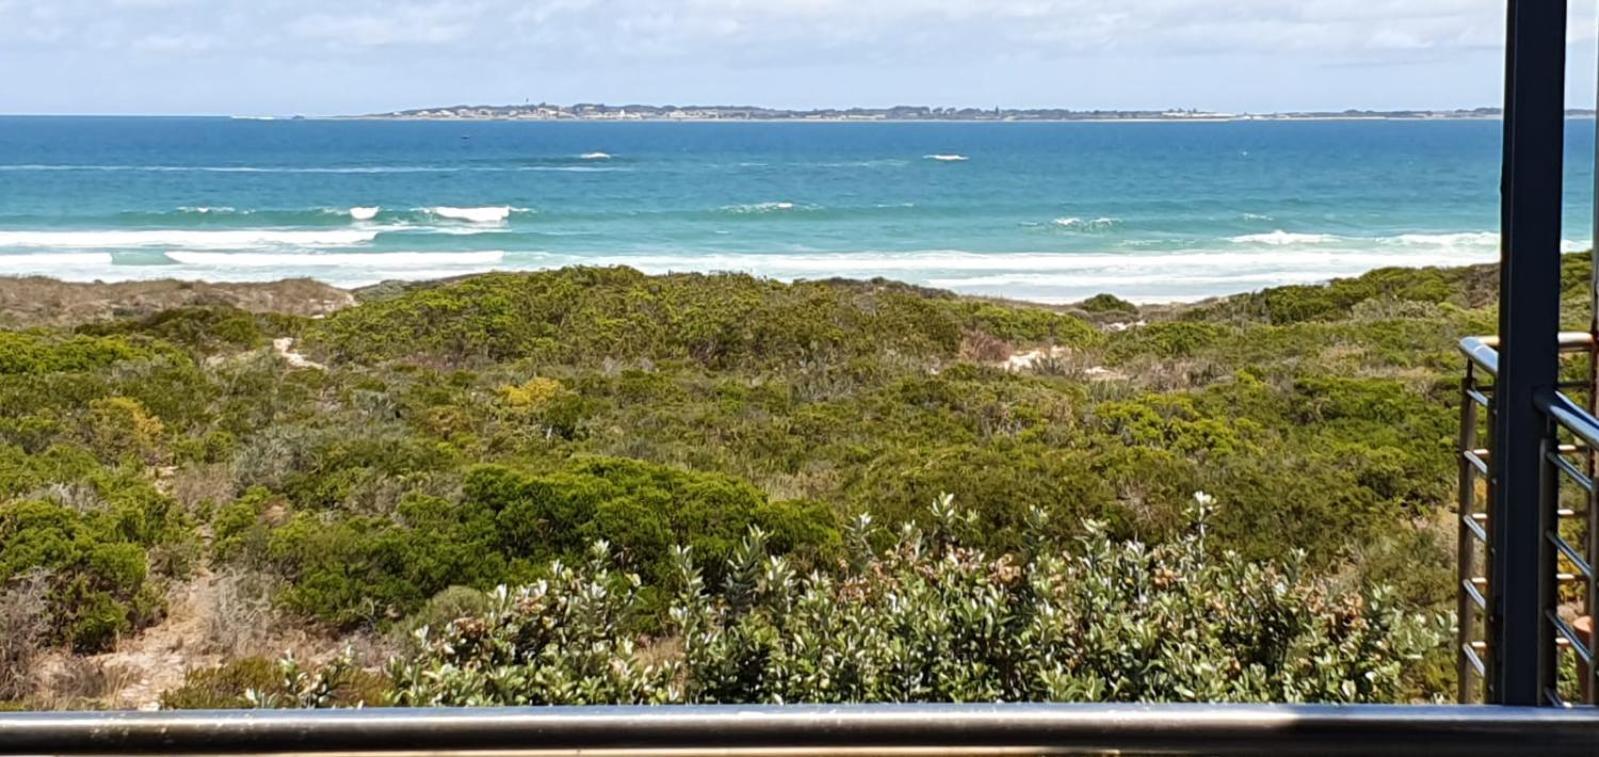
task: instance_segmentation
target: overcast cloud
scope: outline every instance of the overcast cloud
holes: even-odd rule
[[[468,102],[577,101],[756,104],[782,106],[917,104],[1079,108],[1190,107],[1238,111],[1358,107],[1448,107],[1496,104],[1499,94],[1504,0],[711,0],[0,0],[0,112],[109,113],[345,113]],[[1570,48],[1573,104],[1594,101],[1594,23],[1592,1],[1574,4]]]

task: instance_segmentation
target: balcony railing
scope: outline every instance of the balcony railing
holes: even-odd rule
[[[977,705],[583,707],[433,710],[268,711],[177,713],[40,713],[0,715],[0,755],[43,754],[152,754],[533,755],[928,755],[1137,754],[1274,755],[1480,755],[1535,754],[1545,757],[1599,754],[1599,712],[1545,708],[1434,706],[1142,705]]]
[[[1593,633],[1593,620],[1599,613],[1599,582],[1593,579],[1599,548],[1599,423],[1591,408],[1567,396],[1566,391],[1578,392],[1588,404],[1594,402],[1595,339],[1587,332],[1564,332],[1557,336],[1562,355],[1586,357],[1586,375],[1582,380],[1562,381],[1555,390],[1538,397],[1535,405],[1546,421],[1538,502],[1518,502],[1515,506],[1539,508],[1542,540],[1541,635],[1555,649],[1550,669],[1541,672],[1543,697],[1547,705],[1599,704],[1598,668],[1599,634]],[[1491,679],[1496,602],[1500,589],[1492,575],[1495,519],[1490,509],[1479,509],[1478,501],[1493,502],[1492,450],[1486,442],[1497,412],[1493,383],[1499,373],[1498,339],[1492,337],[1470,337],[1459,343],[1467,362],[1461,389],[1461,421],[1459,442],[1458,639],[1459,700],[1463,703],[1493,699],[1478,684]]]

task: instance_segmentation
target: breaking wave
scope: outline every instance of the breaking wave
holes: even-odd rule
[[[102,249],[135,248],[156,246],[207,249],[235,249],[271,246],[330,247],[357,245],[372,242],[381,231],[377,229],[328,229],[306,230],[264,229],[207,230],[139,229],[135,230],[55,231],[22,231],[0,230],[0,247]]]
[[[765,202],[724,206],[720,209],[724,212],[738,214],[765,214],[789,211],[800,209],[814,209],[810,206],[800,206],[792,202],[782,201]]]
[[[473,252],[413,252],[325,253],[286,253],[167,252],[165,257],[176,263],[216,267],[276,267],[287,268],[310,267],[356,267],[381,272],[382,269],[451,266],[480,266],[498,264],[505,255],[500,251],[477,251]]]
[[[1052,223],[1055,227],[1077,231],[1103,231],[1114,227],[1120,224],[1120,219],[1108,217],[1102,217],[1091,219],[1086,219],[1078,217],[1063,217],[1054,219]]]
[[[1262,244],[1278,246],[1289,245],[1318,244],[1336,241],[1338,237],[1326,234],[1296,233],[1287,232],[1279,229],[1268,233],[1252,234],[1233,237],[1228,241],[1240,244]]]
[[[428,213],[442,219],[488,224],[497,224],[506,222],[514,211],[519,210],[510,206],[464,207],[440,206],[426,208]]]

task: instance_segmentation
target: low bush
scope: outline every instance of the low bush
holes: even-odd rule
[[[388,623],[416,611],[430,597],[453,585],[485,589],[504,582],[532,580],[552,561],[582,554],[587,540],[609,539],[627,564],[662,584],[670,574],[669,547],[680,540],[709,555],[726,556],[746,528],[756,525],[772,530],[776,539],[798,557],[819,561],[833,554],[839,537],[831,509],[811,503],[771,502],[755,488],[731,478],[620,459],[589,458],[550,473],[534,474],[503,466],[482,466],[468,473],[460,502],[419,495],[406,496],[394,519],[283,509],[262,489],[220,512],[215,525],[219,555],[268,567],[290,582],[282,598],[293,611],[348,626]]]
[[[136,319],[105,320],[77,327],[77,333],[96,336],[138,335],[161,340],[203,354],[247,350],[265,346],[270,336],[294,332],[301,320],[287,316],[251,313],[234,307],[197,305],[169,309]]]
[[[1079,303],[1078,307],[1089,313],[1118,313],[1135,314],[1139,311],[1135,304],[1108,293],[1101,293]]]
[[[80,651],[104,650],[120,635],[158,619],[163,606],[159,577],[152,571],[151,549],[176,545],[194,538],[172,501],[124,474],[105,473],[84,484],[90,499],[35,498],[0,500],[0,584],[35,571],[48,572],[50,626],[46,637],[49,642],[67,642]],[[172,575],[187,571],[187,561],[179,560],[158,567]],[[173,556],[184,554],[185,550],[168,551]]]
[[[498,590],[487,612],[451,623],[427,639],[422,653],[391,666],[397,704],[423,706],[666,703],[1105,701],[1389,702],[1403,695],[1407,672],[1446,638],[1441,623],[1396,609],[1382,589],[1350,594],[1309,576],[1294,555],[1272,566],[1206,552],[1203,514],[1182,536],[1158,547],[1113,540],[1092,524],[1075,544],[1040,538],[1019,554],[993,555],[965,545],[976,519],[944,499],[936,505],[931,529],[905,527],[887,550],[873,553],[864,525],[848,539],[854,546],[842,575],[802,574],[784,557],[767,555],[763,533],[753,530],[719,572],[727,577],[721,585],[709,584],[686,547],[673,552],[680,588],[673,597],[667,637],[642,638],[633,629],[646,608],[637,576],[619,572],[603,542],[577,567],[560,566],[546,579],[517,591]]]
[[[162,694],[161,708],[182,710],[197,709],[215,710],[222,709],[295,708],[312,709],[385,705],[389,698],[387,681],[380,675],[362,670],[347,655],[322,665],[304,666],[290,658],[274,661],[259,657],[242,658],[216,667],[190,671],[181,686]]]
[[[1038,308],[1002,306],[887,282],[806,282],[787,284],[747,276],[685,274],[650,277],[628,268],[570,268],[530,274],[492,274],[440,285],[421,287],[341,312],[313,326],[307,334],[311,343],[337,360],[362,361],[431,359],[453,365],[519,359],[592,364],[604,359],[684,359],[720,368],[876,355],[888,349],[918,356],[954,357],[964,330],[980,330],[1002,339],[1069,342],[1094,339],[1094,329],[1074,318]]]

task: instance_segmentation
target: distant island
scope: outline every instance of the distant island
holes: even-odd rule
[[[438,120],[744,121],[803,121],[822,122],[847,121],[1060,122],[1095,121],[1161,121],[1202,122],[1252,120],[1498,119],[1503,114],[1500,108],[1484,108],[1441,110],[1359,110],[1258,113],[1235,113],[1190,109],[1143,110],[993,109],[916,106],[802,110],[746,106],[612,105],[592,103],[565,105],[530,103],[521,105],[458,105],[349,116],[358,119]],[[1571,110],[1570,116],[1593,116],[1594,110]]]

